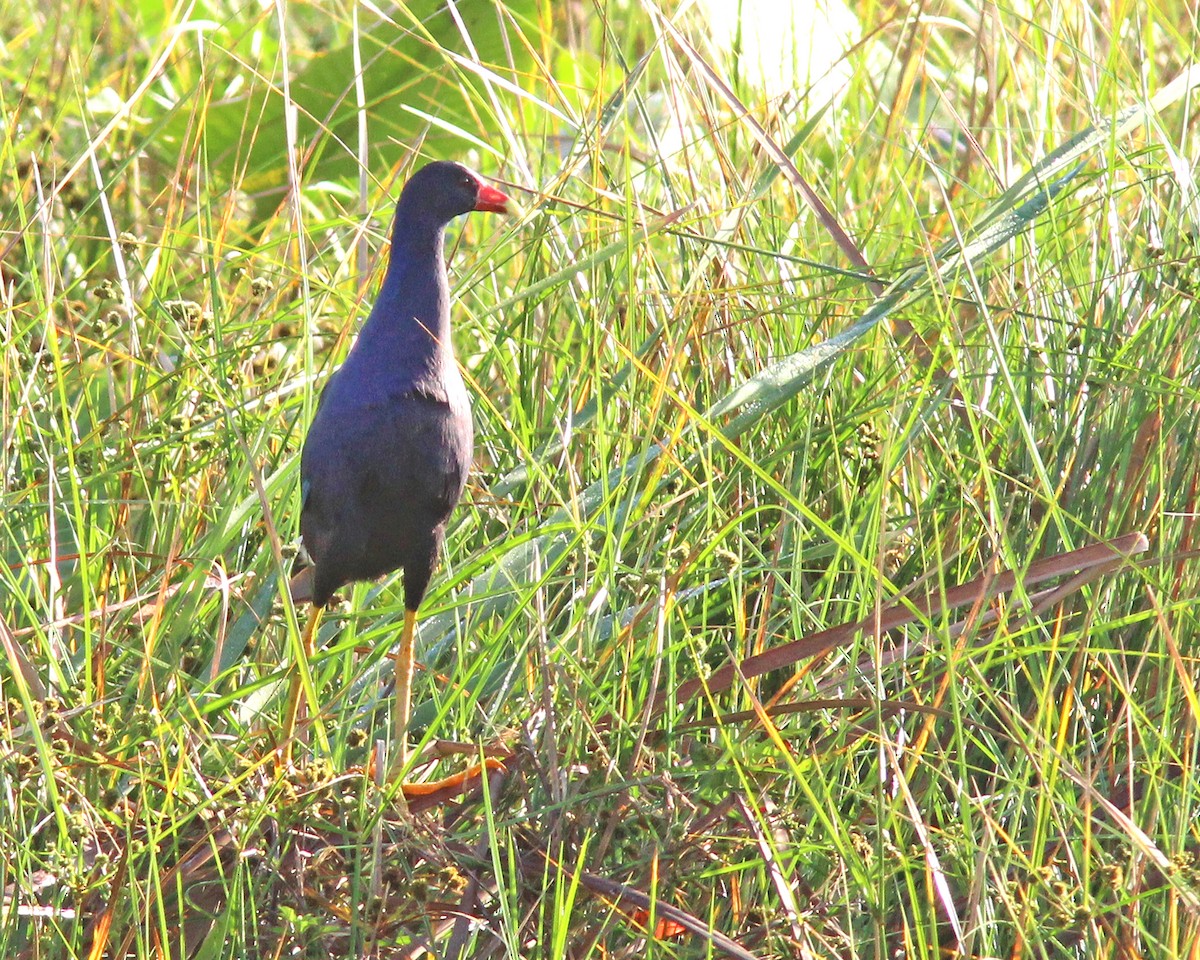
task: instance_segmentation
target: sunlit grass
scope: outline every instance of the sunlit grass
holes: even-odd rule
[[[1195,25],[1182,5],[1156,4],[1099,19],[1086,4],[1061,3],[1032,15],[990,8],[860,9],[863,40],[839,62],[833,101],[764,93],[697,16],[615,4],[582,8],[459,0],[459,23],[418,2],[383,23],[368,8],[299,6],[241,8],[5,11],[0,79],[0,322],[3,329],[0,662],[5,722],[0,747],[0,953],[6,956],[410,956],[423,943],[437,956],[929,956],[950,947],[974,956],[1183,956],[1197,938],[1195,577],[1196,233],[1192,83],[1176,79],[1195,56]],[[431,781],[493,753],[506,757],[488,789],[424,812],[362,774],[387,726],[389,659],[403,613],[399,580],[355,587],[325,621],[310,673],[322,707],[297,751],[305,770],[280,778],[273,755],[300,626],[278,593],[298,531],[298,451],[318,394],[372,301],[394,196],[415,164],[455,156],[510,184],[525,210],[510,222],[465,220],[451,229],[457,348],[475,403],[477,461],[422,614],[414,733],[439,759],[420,774]],[[1124,564],[1094,544],[1123,537]]]

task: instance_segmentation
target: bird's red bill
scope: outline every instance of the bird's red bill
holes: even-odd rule
[[[495,188],[485,184],[481,184],[476,204],[475,211],[502,213],[507,213],[510,199],[507,195]]]

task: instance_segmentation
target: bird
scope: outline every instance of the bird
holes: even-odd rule
[[[445,525],[462,494],[474,451],[471,407],[451,342],[450,301],[444,246],[445,227],[457,216],[474,211],[508,213],[511,199],[461,163],[443,160],[427,163],[412,175],[402,190],[395,210],[388,266],[376,300],[342,366],[330,378],[322,392],[301,453],[301,543],[309,565],[291,579],[293,601],[310,600],[312,609],[301,640],[306,657],[313,653],[320,614],[341,587],[359,581],[372,581],[399,569],[403,572],[405,614],[395,662],[392,762],[396,771],[407,765],[416,618],[444,540]],[[288,759],[301,697],[299,674],[293,678],[282,738]]]

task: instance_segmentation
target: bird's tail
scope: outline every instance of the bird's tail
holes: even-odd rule
[[[315,571],[315,566],[307,565],[291,575],[288,585],[293,604],[298,606],[311,601],[313,593],[313,583]]]

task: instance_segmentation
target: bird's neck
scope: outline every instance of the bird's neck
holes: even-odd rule
[[[450,334],[449,293],[444,254],[444,228],[406,224],[398,217],[393,239],[388,269],[375,304],[360,334],[357,350],[371,352],[379,362],[399,374],[408,374],[418,381],[441,376],[447,365],[453,366],[453,351]]]

